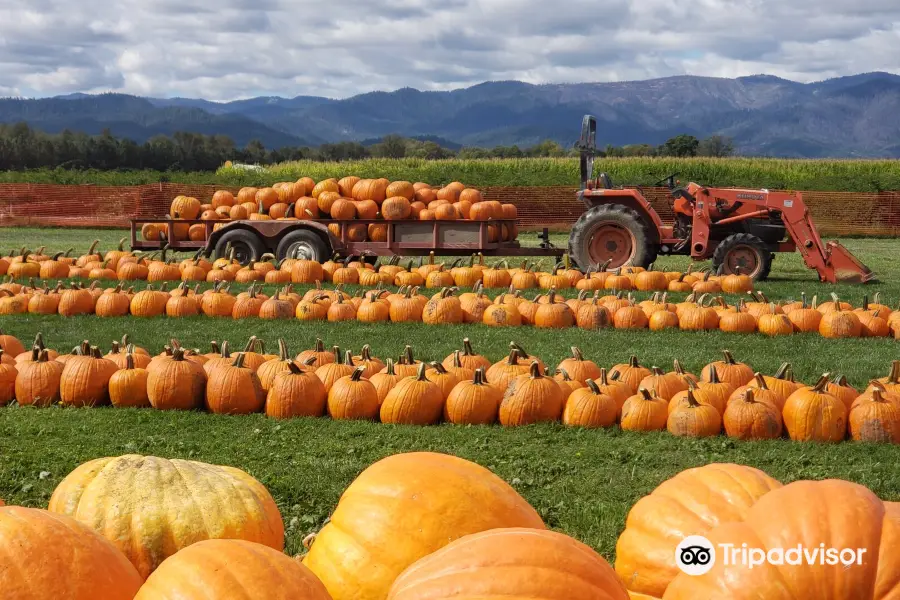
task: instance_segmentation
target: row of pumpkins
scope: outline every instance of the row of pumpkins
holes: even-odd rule
[[[511,426],[561,420],[565,425],[592,428],[620,425],[625,431],[667,430],[677,436],[704,437],[725,434],[736,439],[775,439],[785,434],[796,441],[840,441],[846,439],[900,443],[900,361],[895,361],[888,376],[872,383],[861,393],[840,376],[831,381],[827,373],[811,386],[795,382],[787,363],[773,376],[763,376],[725,352],[725,359],[708,364],[698,376],[684,371],[676,359],[672,372],[641,366],[635,357],[608,372],[583,356],[577,347],[548,377],[546,364],[512,342],[509,356],[494,363],[473,351],[469,342],[441,362],[416,361],[410,348],[395,362],[374,357],[367,345],[357,357],[336,347],[328,351],[319,339],[316,346],[293,357],[280,339],[278,355],[269,354],[254,336],[242,351],[231,354],[227,342],[207,354],[183,348],[176,340],[155,358],[124,340],[105,355],[87,342],[65,355],[46,349],[39,333],[31,351],[25,351],[15,338],[6,338],[7,351],[0,356],[0,407],[15,399],[21,405],[113,406],[167,410],[203,409],[219,414],[264,413],[273,418],[329,416],[337,420],[377,420],[390,424],[431,425],[443,421],[463,425],[492,424]]]
[[[539,513],[508,483],[479,464],[441,453],[415,452],[388,456],[365,469],[345,490],[325,527],[303,541],[309,550],[298,558],[284,554],[285,527],[274,498],[260,481],[238,468],[140,455],[97,458],[75,468],[54,490],[47,510],[0,505],[0,588],[9,600],[425,600],[512,598],[523,600],[731,600],[739,598],[842,600],[883,600],[899,594],[900,503],[882,501],[866,487],[843,480],[799,480],[785,485],[762,471],[745,465],[717,463],[681,471],[635,503],[617,543],[614,567],[585,543],[548,528]],[[808,560],[760,566],[720,558],[704,576],[679,573],[675,559],[682,538],[702,535],[719,547],[762,549],[853,549],[862,562]]]
[[[734,333],[761,333],[772,337],[813,332],[827,338],[900,337],[900,313],[877,301],[870,303],[866,297],[858,309],[832,294],[832,300],[819,305],[815,296],[810,304],[804,294],[799,301],[782,304],[771,302],[759,292],[748,292],[748,299],[729,304],[723,297],[693,292],[680,302],[670,302],[665,291],[638,302],[631,292],[600,295],[600,290],[581,290],[576,298],[566,298],[553,287],[529,300],[513,287],[493,298],[486,295],[482,283],[476,282],[473,291],[457,295],[458,287],[444,287],[430,296],[420,293],[420,287],[406,283],[393,293],[379,288],[356,296],[343,291],[341,282],[332,290],[325,289],[318,284],[301,295],[289,284],[268,296],[255,280],[247,290],[232,295],[229,284],[219,281],[203,292],[183,281],[171,292],[165,280],[157,290],[151,284],[137,292],[120,284],[102,289],[95,280],[88,288],[74,282],[65,288],[61,282],[54,288],[8,282],[0,286],[0,315],[41,314],[154,317],[165,316],[177,318],[202,316],[231,318],[296,319],[305,321],[420,322],[431,325],[477,323],[495,327],[579,328],[589,330],[609,328],[658,331],[675,328],[690,331],[719,330]],[[433,270],[427,277],[429,284],[453,284],[450,273]],[[294,273],[307,268],[306,264],[297,264]],[[356,267],[342,267],[335,271],[352,270],[356,274]]]
[[[363,179],[352,175],[339,179],[330,178],[317,182],[306,176],[295,182],[280,182],[265,188],[241,187],[236,196],[227,190],[217,190],[206,204],[194,197],[179,195],[172,201],[168,217],[177,220],[192,220],[215,221],[214,229],[223,224],[219,221],[248,220],[325,219],[345,222],[356,220],[461,220],[483,221],[518,218],[515,205],[485,200],[481,192],[456,181],[437,189],[425,182],[391,181],[387,179]],[[164,239],[202,241],[207,240],[207,227],[203,224],[176,223],[170,229],[166,223],[147,223],[142,228],[142,237],[149,242]],[[336,237],[341,237],[343,227],[348,241],[387,241],[387,226],[383,224],[336,223],[328,227]],[[516,225],[504,223],[489,229],[490,241],[510,241],[517,237]]]
[[[275,260],[271,254],[264,255],[261,260],[245,265],[228,256],[209,261],[199,253],[177,263],[166,258],[166,249],[147,254],[124,251],[124,238],[116,249],[102,254],[96,252],[97,240],[83,256],[71,257],[63,251],[49,256],[41,247],[34,253],[22,248],[18,254],[0,258],[0,276],[6,275],[13,279],[86,279],[153,282],[172,281],[202,282],[235,281],[239,283],[263,282],[272,284],[329,282],[370,287],[414,285],[436,288],[452,286],[467,288],[480,284],[487,289],[529,290],[534,288],[585,291],[605,290],[620,291],[646,291],[742,294],[754,290],[753,280],[746,275],[732,274],[693,273],[690,267],[684,272],[654,270],[651,264],[649,268],[631,267],[609,271],[602,265],[582,272],[562,261],[546,271],[524,262],[518,267],[510,267],[506,261],[485,266],[483,256],[472,256],[466,265],[459,259],[450,264],[436,262],[432,252],[426,262],[420,257],[418,266],[410,259],[404,268],[396,256],[381,264],[372,264],[349,257],[340,262],[336,257],[324,263],[302,259]]]

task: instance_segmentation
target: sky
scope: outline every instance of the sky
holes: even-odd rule
[[[533,83],[596,82],[638,80],[682,74],[731,77],[765,73],[805,82],[870,71],[900,72],[900,0],[213,0],[0,0],[0,96],[43,97],[76,92],[118,92],[157,97],[188,97],[222,101],[251,97],[312,95],[342,98],[370,91],[412,87],[422,90],[456,89],[491,80],[517,80]]]

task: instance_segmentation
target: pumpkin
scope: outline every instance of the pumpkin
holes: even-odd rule
[[[396,373],[393,359],[388,359],[384,368],[379,372],[371,376],[368,380],[376,387],[379,409],[389,391],[403,378]]]
[[[373,383],[363,378],[366,368],[361,366],[353,369],[351,373],[336,380],[331,387],[327,394],[327,405],[328,413],[334,420],[371,420],[377,417],[379,410],[378,392]]]
[[[460,381],[451,391],[447,398],[444,408],[444,420],[456,424],[491,424],[496,422],[503,393],[498,389],[487,382],[484,368],[480,367],[475,371],[471,380]]]
[[[460,299],[454,296],[452,288],[443,288],[439,294],[427,302],[422,313],[422,321],[427,324],[457,324],[463,322],[463,314]]]
[[[620,407],[616,398],[604,393],[592,379],[588,378],[586,382],[587,387],[574,390],[567,398],[563,412],[562,420],[565,425],[589,428],[608,427],[615,424]]]
[[[60,386],[63,364],[54,360],[50,360],[48,350],[39,350],[38,355],[33,360],[20,363],[16,366],[17,374],[15,380],[15,397],[19,405],[24,406],[32,405],[44,407],[60,401]],[[0,354],[4,354],[1,349]]]
[[[15,506],[4,507],[0,502],[0,553],[5,557],[3,566],[0,570],[0,589],[4,598],[12,600],[42,600],[46,599],[69,600],[132,600],[143,583],[141,576],[125,555],[97,532],[69,517],[42,510]]]
[[[294,362],[288,351],[285,341],[279,337],[278,341],[279,353],[277,360],[269,360],[260,365],[257,372],[262,388],[265,392],[268,392],[277,375],[289,370],[289,365]]]
[[[628,386],[632,394],[636,393],[642,380],[646,377],[652,374],[651,370],[640,365],[636,356],[632,355],[627,363],[614,365],[609,374],[618,373],[618,381]]]
[[[109,403],[109,391],[108,387],[110,378],[117,369],[114,363],[102,357],[98,348],[83,344],[81,354],[73,357],[66,362],[61,374],[60,383],[60,398],[62,404],[78,407],[90,407]]]
[[[830,338],[848,338],[859,337],[862,333],[862,325],[859,318],[856,313],[845,309],[843,305],[839,300],[837,295],[833,293],[833,308],[824,313],[819,324],[819,332],[823,337]]]
[[[278,419],[284,419],[305,416],[315,417],[324,415],[327,398],[327,393],[321,381],[314,373],[303,370],[296,362],[290,361],[286,363],[286,370],[279,370],[275,375],[268,389],[265,404],[265,412],[268,417]],[[308,361],[313,362],[311,357]]]
[[[658,431],[666,428],[666,423],[668,419],[668,401],[658,396],[645,388],[640,388],[636,394],[628,398],[622,406],[620,422],[622,429],[629,431]]]
[[[794,306],[786,305],[783,309],[794,326],[795,330],[802,333],[817,332],[823,314],[817,309],[817,297],[813,296],[812,305],[809,304],[805,293],[801,291],[801,300],[799,304]]]
[[[758,322],[756,317],[749,313],[742,310],[743,300],[741,300],[739,304],[730,309],[720,313],[719,328],[723,331],[733,333],[752,333],[757,331],[758,327]]]
[[[755,373],[754,379],[750,384],[736,388],[728,398],[728,403],[742,399],[746,390],[752,390],[754,393],[754,400],[758,402],[766,402],[773,405],[777,410],[780,415],[787,397],[781,397],[779,393],[769,389],[766,378],[759,373]]]
[[[499,418],[501,424],[505,426],[520,426],[545,421],[555,421],[560,419],[565,398],[559,385],[552,379],[544,376],[541,372],[541,367],[537,361],[533,361],[529,369],[529,373],[521,375],[511,380],[500,405]]]
[[[487,370],[491,368],[492,364],[488,359],[474,351],[469,338],[463,338],[463,350],[458,356],[458,360],[462,367],[473,370],[473,371],[479,368],[483,368]],[[456,354],[452,353],[443,360],[443,366],[448,369],[455,366]]]
[[[333,354],[333,360],[317,368],[315,371],[316,376],[323,382],[326,392],[329,392],[332,386],[336,381],[353,373],[356,367],[353,363],[352,357],[352,353],[348,351],[342,355],[339,346],[334,346],[332,350]]]
[[[714,406],[698,402],[692,390],[688,389],[686,393],[686,404],[678,403],[668,416],[667,427],[668,431],[676,436],[705,437],[718,435],[722,428],[722,418],[719,412]]]
[[[170,214],[174,215],[177,213],[184,219],[190,220],[195,219],[199,216],[200,212],[201,204],[197,198],[180,195],[174,199],[170,207]]]
[[[392,455],[371,465],[358,476],[344,492],[329,521],[317,535],[303,561],[323,582],[334,600],[385,599],[395,579],[410,565],[463,536],[493,529],[508,527],[545,528],[540,516],[511,486],[486,468],[458,457],[428,452],[414,452]]]
[[[429,363],[430,368],[426,369],[426,378],[439,387],[445,400],[454,387],[461,381],[454,373],[447,370],[442,364],[435,362]]]
[[[387,394],[380,408],[380,415],[382,423],[426,425],[438,423],[443,413],[444,396],[440,387],[428,379],[426,375],[426,366],[423,362],[417,366],[417,374],[400,380]]]
[[[719,395],[709,395],[700,389],[698,385],[692,380],[686,378],[685,382],[687,385],[686,389],[675,394],[669,401],[667,410],[670,415],[676,408],[688,406],[690,402],[688,398],[689,393],[699,404],[708,405],[714,407],[720,415],[725,411],[727,399],[723,400]]]
[[[643,388],[654,391],[657,395],[666,400],[671,400],[678,393],[688,389],[688,384],[685,378],[674,372],[670,373],[665,373],[659,368],[655,366],[651,368],[651,374],[642,379],[638,385],[639,388]]]
[[[147,368],[147,395],[150,403],[156,410],[193,410],[203,406],[204,395],[207,384],[207,375],[203,367],[196,362],[185,359],[185,354],[183,348],[176,348],[171,356],[150,364]],[[227,341],[223,346],[223,353],[227,353]]]
[[[272,600],[332,600],[322,583],[302,564],[280,552],[261,544],[240,540],[206,540],[197,543],[169,558],[147,580],[134,600],[170,600],[176,598],[199,598],[204,596],[218,598],[266,598]]]
[[[858,397],[853,403],[849,412],[849,428],[852,439],[859,441],[875,442],[900,443],[900,396],[889,392],[881,382],[873,381],[871,390]]]
[[[629,595],[609,564],[590,547],[564,534],[545,530],[518,528],[500,528],[463,537],[413,564],[398,577],[387,596],[388,600],[419,600],[443,598],[514,598],[522,600],[628,600]]]
[[[779,368],[773,376],[762,375],[762,379],[766,388],[775,394],[775,404],[781,411],[787,399],[799,386],[793,379],[791,363],[784,362]],[[752,381],[747,384],[750,387],[763,387],[755,377]]]
[[[144,369],[135,367],[135,355],[129,352],[125,355],[125,368],[115,372],[109,380],[109,392],[112,405],[116,407],[130,407],[139,408],[151,406],[148,396],[148,372]]]
[[[0,407],[4,406],[11,402],[15,396],[15,390],[18,371],[14,365],[5,363],[0,360]]]
[[[843,402],[849,411],[856,398],[860,395],[859,391],[852,387],[848,382],[846,376],[839,374],[829,381],[826,386],[825,391],[833,395]]]
[[[142,577],[146,578],[168,557],[196,542],[209,539],[242,539],[263,544],[280,551],[284,543],[284,530],[280,513],[274,501],[264,486],[245,472],[232,467],[212,465],[193,461],[130,454],[118,457],[99,458],[82,464],[63,479],[51,496],[48,510],[72,517],[103,535],[126,555]]]
[[[265,405],[266,394],[263,390],[259,379],[255,371],[244,363],[247,353],[239,353],[230,365],[223,365],[212,371],[206,386],[205,403],[208,410],[215,414],[249,414],[261,411]]]
[[[894,551],[900,531],[900,504],[883,502],[864,486],[833,479],[821,481],[798,481],[774,490],[760,498],[739,520],[719,524],[703,534],[716,548],[728,543],[739,549],[745,544],[766,554],[776,547],[783,550],[781,564],[764,564],[753,568],[738,561],[717,560],[709,572],[698,576],[682,574],[674,578],[663,596],[665,600],[764,598],[768,600],[790,600],[804,598],[835,600],[850,598],[861,600],[887,599],[895,595],[900,564]],[[792,560],[787,551],[799,547],[809,554],[818,550],[824,555],[826,548],[859,550],[860,565],[830,558],[813,558],[812,563]]]
[[[892,360],[891,367],[888,376],[877,380],[883,384],[888,391],[900,394],[900,360]]]
[[[648,495],[638,500],[628,513],[624,530],[617,540],[615,569],[623,583],[630,591],[661,599],[667,587],[679,572],[675,562],[676,546],[688,535],[703,535],[718,524],[742,520],[754,504],[768,493],[781,487],[780,483],[760,470],[743,465],[715,463],[700,467],[688,469],[663,482]],[[693,599],[711,598],[701,594]]]
[[[748,384],[754,377],[754,372],[752,368],[746,364],[737,362],[732,354],[729,350],[722,350],[724,360],[719,361],[715,361],[705,366],[701,372],[701,380],[707,382],[711,381],[712,372],[715,371],[717,378],[721,381],[732,384],[736,388]]]
[[[847,431],[847,408],[842,401],[825,391],[831,374],[825,373],[813,387],[804,387],[797,390],[788,397],[783,408],[783,417],[785,428],[793,441],[828,441],[835,442],[843,440]]]
[[[781,412],[776,405],[768,401],[755,399],[754,388],[746,388],[740,397],[728,403],[727,407],[723,415],[723,422],[726,433],[729,437],[745,440],[778,439],[781,435],[782,429]]]

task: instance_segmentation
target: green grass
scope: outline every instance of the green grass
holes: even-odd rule
[[[576,186],[579,180],[578,158],[526,158],[522,159],[482,159],[478,160],[370,159],[355,161],[331,162],[300,161],[275,165],[262,172],[223,168],[216,172],[100,171],[72,171],[61,169],[47,169],[19,172],[0,172],[0,183],[39,183],[117,185],[135,185],[170,181],[188,184],[216,184],[224,186],[260,186],[307,176],[318,180],[349,175],[374,178],[383,177],[442,185],[457,180],[472,186]],[[608,172],[616,183],[648,186],[672,173],[679,173],[683,180],[692,180],[706,185],[825,191],[876,191],[900,189],[900,160],[806,160],[750,158],[639,158],[598,159],[594,170]]]
[[[783,481],[837,477],[865,484],[886,500],[900,500],[900,448],[852,443],[829,445],[783,441],[741,443],[722,437],[706,440],[681,440],[666,434],[630,434],[617,430],[587,431],[549,425],[510,430],[497,427],[410,427],[311,419],[275,422],[260,416],[225,417],[196,413],[173,414],[144,410],[35,408],[0,408],[0,498],[30,506],[45,506],[56,484],[78,464],[95,457],[133,453],[194,459],[243,468],[264,482],[277,500],[287,525],[289,552],[299,552],[302,537],[319,528],[333,509],[342,490],[364,467],[389,454],[417,449],[453,453],[489,467],[515,486],[552,526],[581,539],[611,559],[628,510],[635,500],[683,469],[713,462],[733,462],[758,466]],[[554,366],[575,344],[600,365],[610,366],[636,353],[644,364],[669,367],[676,356],[695,374],[725,347],[763,372],[771,372],[784,360],[792,361],[798,378],[809,382],[824,371],[844,372],[856,386],[885,373],[890,360],[899,358],[895,340],[824,340],[813,334],[776,339],[720,333],[648,332],[512,329],[498,330],[480,326],[429,327],[419,324],[312,323],[191,319],[114,319],[25,316],[0,318],[0,329],[26,340],[41,330],[50,346],[66,350],[86,338],[105,347],[128,332],[134,341],[156,353],[173,335],[189,346],[207,347],[208,341],[228,339],[235,345],[255,333],[271,345],[279,336],[286,339],[293,353],[309,347],[318,336],[328,344],[356,350],[368,342],[379,357],[395,356],[409,343],[422,359],[441,359],[459,346],[462,337],[470,337],[476,350],[497,361],[513,339]],[[848,247],[879,274],[883,282],[873,287],[841,287],[842,295],[857,303],[865,291],[881,290],[893,304],[900,295],[900,268],[896,264],[897,242],[890,240],[844,240]],[[82,253],[96,236],[107,250],[122,236],[118,231],[94,231],[2,229],[0,243],[4,248],[45,243],[52,249],[74,247]],[[814,274],[802,267],[798,254],[778,257],[772,280],[758,286],[775,299],[795,296],[801,290],[822,295],[832,288],[815,282]],[[684,259],[664,259],[659,264],[667,268],[684,268]]]

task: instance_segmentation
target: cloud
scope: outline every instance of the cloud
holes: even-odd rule
[[[43,96],[74,92],[115,91],[164,97],[183,96],[227,100],[259,95],[348,97],[363,92],[411,87],[426,90],[446,90],[490,80],[516,79],[532,83],[633,80],[682,74],[734,77],[764,72],[805,82],[873,70],[900,71],[895,50],[900,46],[900,2],[889,0],[705,0],[223,0],[78,0],[6,0],[0,9],[0,69],[4,74],[0,94]]]

